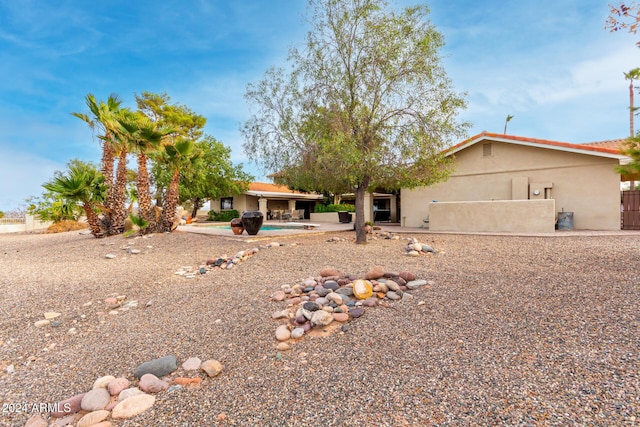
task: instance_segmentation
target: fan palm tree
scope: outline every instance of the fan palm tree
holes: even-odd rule
[[[179,189],[180,173],[182,168],[190,165],[191,161],[199,156],[199,153],[195,151],[195,143],[189,139],[179,139],[174,144],[166,145],[163,150],[162,157],[163,161],[167,163],[172,171],[172,176],[167,191],[161,217],[158,226],[158,231],[164,232],[173,230],[175,219],[175,213],[179,200]]]
[[[126,137],[120,128],[115,136],[114,153],[118,158],[115,181],[109,194],[109,205],[111,212],[111,234],[119,234],[124,232],[125,222],[127,216],[126,209],[126,187],[128,174],[127,163],[127,157],[129,149]]]
[[[79,165],[72,165],[67,173],[55,177],[53,181],[43,185],[45,189],[58,194],[69,203],[80,203],[87,217],[87,221],[90,227],[92,234],[96,237],[105,237],[105,225],[97,213],[96,210],[105,199],[107,188],[104,177],[100,172],[93,168]]]
[[[112,218],[115,212],[115,203],[114,199],[116,195],[113,190],[115,185],[114,178],[114,172],[115,158],[117,150],[117,143],[116,136],[120,127],[117,118],[122,102],[118,95],[111,93],[106,102],[102,101],[98,102],[92,94],[85,95],[86,104],[90,111],[90,115],[76,112],[71,114],[87,123],[92,130],[98,129],[101,133],[98,137],[102,143],[102,152],[101,169],[107,189],[107,198],[104,211],[107,234],[115,234]]]
[[[130,141],[128,145],[132,152],[137,154],[138,171],[136,180],[137,192],[137,197],[139,209],[139,217],[143,219],[149,223],[149,227],[153,228],[155,224],[155,218],[150,188],[150,179],[148,169],[148,154],[158,150],[162,143],[163,139],[173,131],[167,128],[158,128],[157,123],[152,121],[146,116],[140,113],[135,113],[124,116],[121,124],[125,132],[126,138]]]

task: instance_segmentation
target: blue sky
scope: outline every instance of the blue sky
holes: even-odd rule
[[[24,204],[24,198],[42,193],[41,185],[73,158],[99,162],[99,144],[86,125],[69,113],[86,111],[84,96],[91,92],[99,99],[106,99],[111,92],[120,95],[125,105],[134,108],[134,92],[165,92],[175,101],[208,118],[205,131],[232,148],[233,162],[245,164],[245,169],[263,181],[263,172],[245,159],[238,125],[248,118],[249,110],[243,97],[247,83],[258,80],[269,66],[284,65],[289,47],[302,45],[307,28],[303,20],[306,4],[305,0],[114,0],[95,2],[80,0],[0,0],[0,210],[10,210]],[[509,134],[577,143],[628,137],[628,84],[622,73],[640,65],[640,52],[635,45],[640,36],[604,31],[609,0],[522,0],[514,3],[501,0],[435,0],[426,2],[431,10],[431,20],[445,36],[444,65],[457,90],[467,92],[468,107],[460,117],[472,123],[469,137],[483,131],[502,132],[507,113],[514,116],[508,127]],[[410,0],[391,1],[392,6],[417,4]]]

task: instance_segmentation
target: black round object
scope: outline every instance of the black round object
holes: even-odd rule
[[[260,229],[263,223],[263,215],[261,211],[255,210],[243,212],[241,219],[244,228],[248,235],[256,235]]]

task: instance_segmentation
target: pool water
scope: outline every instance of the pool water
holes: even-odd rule
[[[268,225],[264,225],[259,229],[262,230],[282,230],[287,229],[286,227],[272,226]],[[214,228],[224,230],[231,230],[231,227],[228,225],[217,225],[213,226],[207,226],[207,228]]]

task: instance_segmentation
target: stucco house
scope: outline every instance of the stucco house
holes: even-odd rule
[[[282,212],[287,211],[291,212],[303,210],[304,219],[314,222],[338,222],[338,213],[328,214],[314,214],[315,205],[323,202],[323,195],[315,193],[305,193],[289,189],[285,186],[260,182],[251,182],[247,191],[242,194],[213,200],[209,204],[209,209],[217,212],[234,209],[241,213],[247,210],[260,210],[267,219],[279,219]],[[398,222],[398,214],[399,208],[396,194],[376,193],[365,193],[365,221],[372,221],[390,223]],[[344,194],[341,202],[354,204],[354,194]]]
[[[620,185],[621,177],[614,168],[631,160],[620,153],[619,144],[574,144],[508,135],[483,132],[450,148],[447,154],[454,157],[455,169],[448,180],[433,186],[401,190],[402,208],[401,225],[409,227],[428,227],[435,231],[504,232],[554,232],[559,212],[566,212],[561,218],[571,218],[574,229],[620,230]]]
[[[305,219],[310,219],[310,213],[314,211],[315,203],[322,203],[322,195],[318,194],[300,192],[289,189],[285,186],[268,183],[256,182],[251,182],[247,191],[240,195],[225,197],[210,201],[210,209],[219,212],[225,210],[235,209],[240,213],[247,210],[260,210],[267,219],[271,219],[272,213],[283,211],[304,210],[304,215]]]

